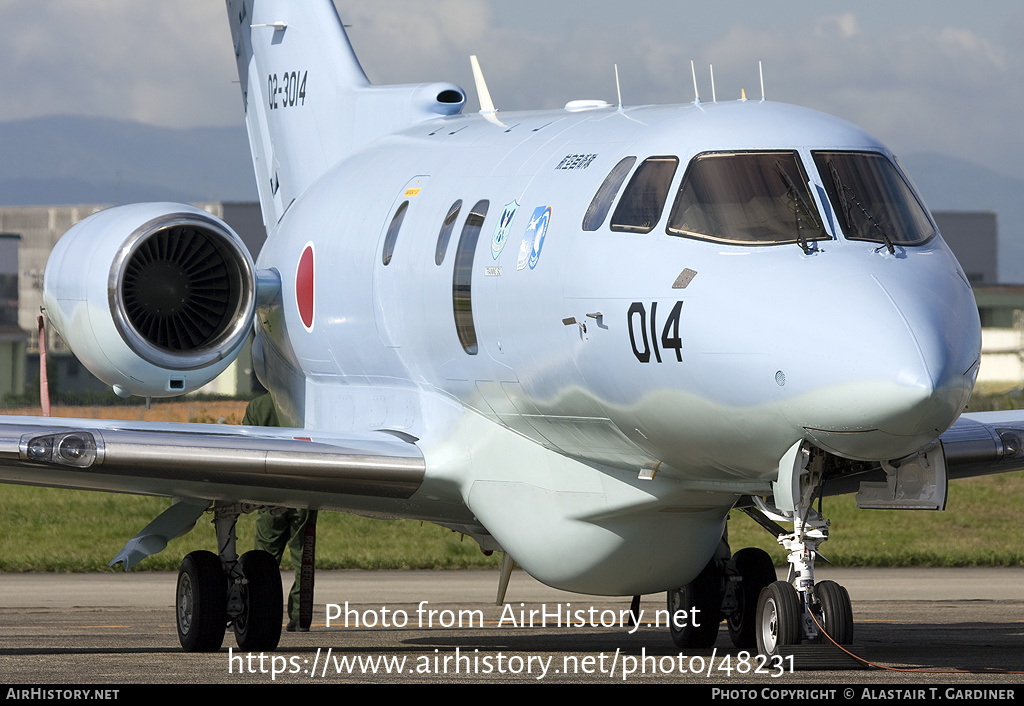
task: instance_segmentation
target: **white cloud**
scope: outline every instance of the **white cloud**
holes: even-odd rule
[[[720,64],[736,70],[760,58],[764,60],[769,98],[813,107],[846,118],[872,132],[901,152],[938,151],[969,159],[987,161],[1006,171],[1021,172],[1019,146],[1006,144],[1018,116],[1024,109],[1024,88],[1021,81],[1010,73],[1004,50],[970,29],[923,24],[909,28],[875,28],[871,31],[852,31],[860,22],[851,16],[798,23],[786,31],[735,26],[720,40],[708,46],[702,56],[715,61],[716,75]]]
[[[4,20],[0,38],[0,57],[11,92],[20,99],[4,103],[0,117],[7,120],[49,113],[77,113],[114,116],[172,126],[240,120],[240,98],[220,99],[208,87],[218,83],[226,93],[234,76],[230,38],[223,4],[191,0],[165,3],[107,0],[101,3],[66,0],[32,3],[2,1],[0,7]]]
[[[1024,39],[1024,15],[1000,2],[1007,21],[972,21],[961,10],[937,8],[928,12],[867,2],[840,14],[813,2],[795,2],[784,18],[756,3],[737,2],[733,12],[717,7],[698,12],[691,3],[650,1],[641,5],[564,3],[534,21],[493,0],[345,0],[342,14],[367,73],[378,82],[454,81],[473,91],[467,55],[478,53],[497,106],[502,110],[559,106],[574,98],[615,99],[613,64],[618,62],[626,104],[692,101],[689,59],[695,59],[703,97],[709,95],[708,64],[714,64],[718,98],[758,94],[757,61],[764,61],[767,98],[803,104],[843,116],[878,134],[901,152],[935,149],[1021,171],[1016,116],[1024,112],[1024,58],[1018,47]],[[242,114],[224,5],[210,0],[143,2],[136,0],[1,0],[0,56],[6,100],[0,104],[0,119],[69,112],[120,117],[173,126],[240,123]]]
[[[856,17],[853,13],[849,12],[841,15],[823,17],[817,24],[815,30],[815,34],[819,36],[832,36],[837,30],[839,35],[845,38],[850,38],[860,34],[860,30]]]

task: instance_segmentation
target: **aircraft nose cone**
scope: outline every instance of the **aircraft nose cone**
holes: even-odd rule
[[[937,435],[945,431],[963,410],[971,394],[980,361],[980,324],[973,295],[959,276],[950,274],[949,286],[943,287],[942,297],[927,291],[924,296],[910,284],[896,280],[876,282],[904,324],[904,335],[917,351],[919,361],[911,363],[908,359],[900,368],[895,382],[906,391],[904,410],[893,415],[891,419],[880,427],[883,432],[904,436]]]
[[[905,364],[899,368],[885,414],[879,415],[878,428],[886,433],[902,436],[912,436],[931,433],[937,437],[955,420],[968,400],[973,383],[972,370],[957,369],[953,362],[958,356],[951,355],[952,351],[934,345],[935,341],[929,340],[922,346],[919,328],[914,338],[921,359],[919,363]]]
[[[842,283],[848,300],[839,308],[842,314],[823,330],[822,342],[831,353],[822,355],[818,381],[809,383],[814,389],[802,398],[794,398],[788,418],[801,426],[821,446],[843,456],[867,460],[890,459],[908,455],[935,439],[952,424],[966,404],[974,384],[980,352],[980,327],[973,298],[962,279],[939,297],[922,296],[919,285],[870,276]]]

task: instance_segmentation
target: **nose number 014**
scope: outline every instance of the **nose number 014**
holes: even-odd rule
[[[682,341],[679,334],[679,322],[683,301],[676,301],[661,328],[660,338],[658,332],[658,301],[650,303],[649,326],[648,325],[648,314],[644,303],[633,302],[628,311],[628,330],[633,353],[641,363],[650,363],[652,352],[657,363],[662,363],[662,351],[674,350],[677,362],[682,362]]]

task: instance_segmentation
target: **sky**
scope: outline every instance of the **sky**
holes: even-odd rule
[[[469,108],[477,109],[468,56],[477,53],[498,110],[553,108],[582,97],[616,101],[613,65],[618,64],[624,104],[692,102],[691,60],[695,62],[702,101],[712,98],[709,65],[713,65],[717,100],[736,99],[742,87],[750,97],[760,97],[758,62],[763,63],[766,98],[822,110],[854,122],[886,142],[896,153],[933,152],[970,160],[1006,175],[1024,178],[1024,4],[1017,0],[861,0],[855,3],[796,0],[773,4],[759,0],[631,0],[627,3],[604,0],[340,0],[336,3],[368,76],[377,84],[451,80],[469,90]],[[79,114],[127,119],[171,127],[243,124],[243,115],[224,3],[213,0],[0,0],[0,96],[0,122],[51,114]]]

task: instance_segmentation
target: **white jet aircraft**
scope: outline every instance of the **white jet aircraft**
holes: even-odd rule
[[[761,100],[632,107],[580,100],[554,111],[497,113],[477,70],[482,111],[465,115],[466,93],[451,83],[373,87],[364,76],[331,1],[227,0],[267,240],[256,265],[229,226],[191,206],[161,203],[110,208],[72,227],[54,250],[45,274],[48,318],[91,371],[123,395],[173,396],[196,389],[224,370],[255,326],[254,363],[288,428],[251,428],[10,417],[0,427],[0,481],[158,495],[179,499],[116,557],[128,567],[162,548],[206,511],[214,511],[220,553],[196,552],[183,559],[177,586],[178,633],[186,651],[217,650],[229,624],[244,650],[274,649],[280,636],[282,605],[278,568],[265,552],[236,553],[233,526],[239,513],[261,506],[305,507],[426,520],[467,534],[548,585],[572,591],[628,596],[665,591],[674,611],[698,610],[703,621],[671,628],[681,648],[713,644],[723,619],[736,643],[769,653],[828,634],[841,644],[853,640],[853,620],[847,591],[831,581],[814,582],[814,558],[829,529],[814,504],[824,494],[854,492],[865,507],[943,509],[948,478],[1022,468],[1024,415],[963,415],[980,363],[980,324],[970,285],[904,173],[887,148],[851,124],[817,112]],[[780,582],[763,550],[730,551],[724,527],[730,509],[746,511],[779,536],[789,554],[789,580]]]

